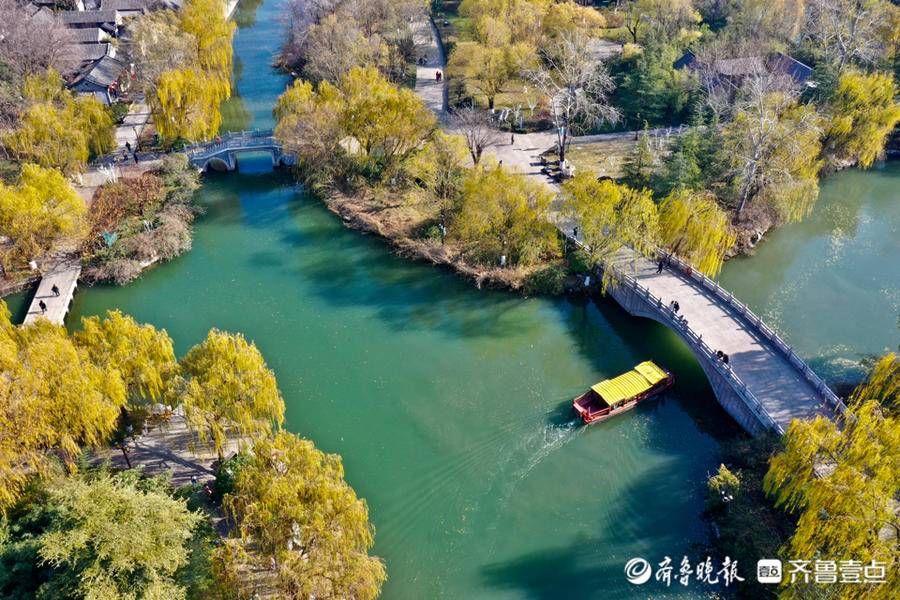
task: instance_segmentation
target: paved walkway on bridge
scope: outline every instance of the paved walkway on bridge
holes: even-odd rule
[[[63,325],[73,297],[81,271],[80,261],[76,258],[67,258],[56,263],[44,273],[24,320],[25,325],[42,318],[59,325]],[[42,311],[39,304],[43,301],[46,306],[46,310]],[[58,289],[60,294],[54,294],[52,290],[55,285]]]
[[[729,366],[760,402],[777,424],[786,429],[792,419],[811,419],[818,415],[833,417],[833,411],[822,396],[813,386],[757,328],[709,290],[676,269],[668,268],[657,274],[658,265],[646,259],[639,259],[633,262],[633,271],[625,267],[634,278],[667,305],[673,300],[679,302],[679,314],[683,315],[690,327],[714,350],[721,350],[729,356]]]

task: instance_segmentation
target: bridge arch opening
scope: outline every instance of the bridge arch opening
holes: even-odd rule
[[[227,161],[221,158],[217,157],[213,157],[206,162],[204,169],[206,171],[226,172],[232,169],[231,168]]]
[[[274,154],[267,150],[249,150],[247,151],[240,151],[235,153],[235,163],[236,167],[240,172],[252,174],[257,173],[267,173],[273,171],[276,166]]]

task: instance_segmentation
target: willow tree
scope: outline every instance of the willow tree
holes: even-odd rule
[[[897,540],[900,535],[900,516],[897,511],[896,499],[900,491],[900,424],[883,406],[896,406],[898,368],[891,367],[892,384],[885,386],[879,375],[863,385],[854,393],[855,401],[844,416],[841,427],[822,416],[812,421],[794,419],[784,437],[784,450],[773,457],[764,481],[765,490],[774,497],[777,504],[799,514],[797,526],[783,553],[791,557],[826,557],[832,560],[856,560],[868,565],[873,560],[885,563],[887,582],[879,585],[840,586],[839,598],[893,598],[900,582],[897,569],[898,555]],[[786,585],[781,592],[788,598],[806,598],[804,587]]]
[[[40,256],[61,240],[67,238],[79,239],[86,231],[86,208],[83,201],[67,181],[58,171],[31,164],[25,164],[15,185],[9,186],[0,181],[0,233],[11,240],[11,244],[0,255],[4,268],[12,270]]]
[[[184,500],[173,498],[166,493],[162,484],[154,481],[141,481],[137,472],[113,475],[103,472],[93,477],[81,476],[62,479],[49,489],[49,528],[38,539],[40,556],[43,564],[52,566],[49,579],[40,589],[39,597],[75,597],[96,599],[129,598],[185,598],[186,589],[176,581],[176,572],[188,563],[189,542],[203,515],[189,511]]]
[[[204,341],[190,349],[180,364],[185,379],[179,394],[188,424],[196,431],[201,441],[210,443],[221,460],[228,442],[228,435],[231,431],[242,438],[264,436],[281,427],[284,420],[284,403],[278,388],[274,374],[267,366],[259,350],[239,334],[231,334],[212,329]]]
[[[138,324],[133,317],[124,314],[117,310],[112,310],[102,319],[97,316],[82,318],[82,330],[73,334],[73,340],[77,347],[83,350],[92,364],[117,373],[124,383],[130,403],[138,403],[160,400],[167,388],[168,381],[175,373],[177,367],[172,340],[165,330],[159,330],[148,324]]]
[[[464,183],[460,205],[451,228],[451,235],[462,243],[468,253],[480,262],[496,265],[504,255],[510,265],[528,265],[536,263],[543,257],[557,254],[559,249],[556,231],[548,219],[553,195],[543,184],[533,181],[522,175],[497,167],[479,166],[470,171]]]
[[[346,133],[357,141],[363,153],[362,157],[369,168],[382,177],[389,176],[429,137],[436,127],[436,118],[414,91],[394,86],[374,67],[362,68],[357,67],[348,72],[341,80],[340,89],[346,103],[340,117],[340,122]]]
[[[113,122],[108,110],[95,97],[75,96],[63,87],[63,79],[53,70],[46,73],[28,77],[22,85],[27,107],[20,116],[15,128],[3,136],[3,142],[12,154],[21,162],[32,162],[45,167],[59,169],[68,175],[83,170],[89,158],[108,152],[115,146]]]
[[[738,110],[731,121],[724,126],[723,135],[724,154],[729,158],[739,217],[750,203],[760,204],[770,207],[780,220],[795,221],[807,216],[818,197],[818,174],[822,164],[820,156],[821,148],[822,120],[812,105],[799,104],[792,95],[782,92],[767,92],[764,78],[759,78],[748,85],[747,93],[748,99]]]
[[[60,456],[72,466],[83,445],[96,446],[106,441],[115,428],[120,411],[126,400],[125,388],[120,378],[90,362],[86,355],[74,345],[64,329],[42,319],[25,327],[12,327],[5,303],[0,302],[0,369],[4,374],[0,389],[0,511],[6,510],[16,500],[31,477],[47,474]]]
[[[212,138],[218,131],[221,124],[220,104],[230,95],[230,85],[228,81],[193,68],[166,71],[161,75],[155,93],[155,101],[151,102],[154,109],[154,121],[157,131],[166,139],[206,140]]]
[[[718,204],[712,194],[681,189],[677,189],[664,199],[659,208],[659,227],[661,244],[673,253],[684,259],[698,270],[710,276],[715,276],[721,268],[726,254],[735,242],[735,236],[731,230],[728,215]]]
[[[377,597],[386,578],[385,566],[381,560],[368,554],[374,542],[374,531],[369,522],[367,505],[345,481],[342,462],[338,455],[322,453],[311,442],[286,432],[280,432],[272,438],[258,441],[235,477],[234,490],[223,499],[226,511],[237,526],[240,542],[229,540],[215,552],[214,561],[216,570],[240,588],[247,585],[246,579],[238,576],[240,566],[274,570],[274,581],[267,581],[278,597],[332,599],[351,598],[369,600]]]
[[[875,73],[867,74],[856,71],[847,71],[840,76],[837,87],[829,103],[829,111],[832,116],[826,130],[825,146],[827,150],[834,153],[837,159],[855,162],[862,168],[869,168],[883,151],[887,139],[900,120],[900,104],[895,101],[894,77],[888,73]]]
[[[225,84],[230,86],[233,55],[232,37],[237,26],[225,15],[227,0],[188,0],[181,11],[181,29],[194,38],[196,45],[195,58],[198,68],[209,76],[218,78]]]
[[[595,176],[585,172],[577,175],[563,184],[562,195],[565,211],[579,230],[580,237],[588,247],[588,252],[594,262],[605,262],[613,260],[623,250],[630,249],[641,255],[649,255],[654,253],[659,234],[657,209],[648,190],[636,190],[609,180],[598,181]],[[605,285],[612,281],[613,273],[611,269],[606,269]]]

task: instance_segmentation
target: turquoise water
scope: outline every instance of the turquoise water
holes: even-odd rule
[[[719,280],[785,336],[822,376],[835,385],[856,381],[865,374],[861,364],[867,359],[900,346],[900,185],[900,161],[879,165],[868,171],[850,170],[825,178],[822,182],[820,199],[812,215],[802,222],[785,226],[770,234],[752,257],[728,261]]]
[[[381,241],[345,230],[337,219],[285,177],[271,173],[267,157],[241,157],[239,173],[208,175],[197,199],[208,211],[197,221],[193,251],[151,271],[131,286],[81,289],[68,322],[76,328],[80,317],[118,308],[170,332],[181,354],[213,327],[242,332],[259,346],[277,375],[287,406],[287,427],[344,458],[348,480],[368,502],[376,532],[375,552],[386,560],[389,576],[384,599],[464,598],[662,598],[660,585],[630,586],[621,568],[630,557],[689,556],[694,563],[710,534],[701,518],[705,476],[716,467],[719,441],[736,434],[733,425],[716,403],[694,359],[675,336],[654,323],[630,318],[609,301],[598,305],[477,290],[447,272],[396,258]],[[831,225],[814,226],[821,214],[766,241],[756,258],[729,263],[722,278],[764,315],[768,312],[806,356],[818,357],[821,346],[850,362],[891,342],[888,309],[854,278],[886,250],[875,242],[899,222],[895,211],[889,218],[896,170],[873,174],[840,173],[824,186],[821,207],[839,206]],[[238,98],[227,107],[226,124],[231,129],[271,126],[271,105],[288,80],[269,69],[280,39],[279,2],[264,1],[255,8],[245,4],[236,17],[240,25],[235,44]],[[570,399],[598,380],[616,374],[649,357],[674,370],[678,383],[671,392],[612,421],[589,428],[578,427],[571,415]],[[829,276],[845,281],[842,305],[824,295],[812,273],[838,226],[849,234]],[[874,333],[852,325],[865,314],[876,314]],[[711,589],[695,586],[670,590],[672,595],[695,596]],[[897,284],[896,270],[874,265],[872,273],[884,272]],[[844,210],[844,197],[853,191],[857,208]],[[883,175],[886,183],[863,189],[863,182]],[[11,307],[21,316],[22,298],[12,298]],[[860,177],[843,191],[840,184],[846,177]],[[849,318],[850,326],[830,322]]]

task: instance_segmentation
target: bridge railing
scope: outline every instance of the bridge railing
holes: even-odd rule
[[[660,252],[661,257],[677,267],[683,275],[697,282],[716,297],[722,301],[758,331],[760,335],[779,351],[791,365],[799,371],[807,382],[820,394],[837,414],[844,414],[846,406],[824,381],[817,375],[783,338],[748,307],[716,282],[697,270],[680,258],[668,252]]]
[[[649,304],[656,307],[658,312],[669,327],[681,333],[695,351],[708,359],[708,363],[728,382],[751,412],[757,416],[758,420],[770,429],[780,434],[784,434],[784,428],[776,422],[765,407],[745,384],[728,365],[724,364],[715,354],[714,350],[703,340],[701,335],[692,329],[685,319],[679,317],[671,308],[664,304],[662,299],[656,296],[647,288],[639,283],[635,278],[619,269],[619,280],[615,285],[623,285],[629,288]]]
[[[209,154],[214,154],[223,150],[239,148],[246,146],[248,142],[265,143],[275,143],[274,134],[273,129],[257,129],[228,133],[211,142],[199,143],[192,144],[183,150],[189,157],[193,158],[197,156]]]

